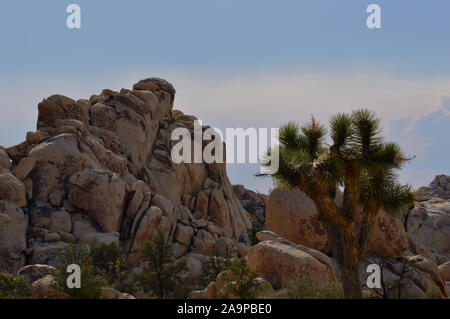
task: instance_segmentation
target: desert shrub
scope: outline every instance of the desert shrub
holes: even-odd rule
[[[126,255],[124,250],[114,243],[108,244],[102,244],[98,247],[91,250],[92,262],[96,273],[104,278],[110,286],[122,292],[126,292],[132,294],[136,293],[136,288],[130,274],[129,268],[126,264]]]
[[[63,248],[58,252],[57,257],[59,262],[52,288],[60,292],[67,294],[68,298],[77,299],[96,299],[100,297],[102,287],[106,285],[106,281],[97,273],[92,263],[92,257],[88,246],[82,243],[70,243],[67,247]],[[81,288],[67,288],[67,279],[69,275],[67,272],[67,266],[73,264],[80,266],[81,274]]]
[[[231,262],[231,258],[226,258],[217,255],[213,256],[209,256],[203,260],[202,269],[202,274],[200,277],[200,285],[204,288],[211,282],[215,281],[219,273],[227,269]]]
[[[224,280],[229,281],[223,288],[221,292],[218,293],[217,297],[222,298],[256,299],[262,287],[255,282],[255,280],[258,276],[258,270],[252,270],[247,263],[246,259],[240,258],[230,263],[226,268],[230,272],[224,273]]]
[[[23,277],[17,277],[5,272],[0,272],[0,299],[20,299],[29,298],[31,295],[31,285],[28,284]]]
[[[137,278],[144,291],[160,298],[173,297],[184,297],[186,293],[183,284],[188,270],[185,257],[176,261],[172,256],[172,246],[166,242],[163,230],[158,229],[156,234],[153,240],[145,244],[140,253],[142,260],[147,263],[142,272]]]
[[[310,275],[304,275],[296,279],[290,281],[285,284],[283,289],[275,296],[279,298],[292,299],[340,299],[344,297],[342,286],[339,282],[333,282],[328,284],[322,285],[318,285],[314,283]]]

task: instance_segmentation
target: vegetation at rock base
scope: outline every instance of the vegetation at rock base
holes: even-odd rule
[[[108,282],[109,286],[121,292],[125,292],[133,295],[137,289],[129,270],[130,270],[125,261],[126,257],[125,251],[119,247],[114,243],[109,244],[102,244],[98,247],[91,250],[92,262],[96,273],[100,275]]]
[[[23,277],[17,277],[5,272],[0,272],[0,299],[19,299],[30,298],[32,290],[31,289],[31,285],[28,284]]]
[[[366,250],[371,229],[381,208],[394,215],[400,215],[416,201],[410,187],[398,184],[396,172],[409,160],[402,152],[399,145],[384,141],[379,126],[379,120],[372,111],[361,109],[348,114],[335,114],[330,121],[330,143],[326,143],[326,128],[313,118],[310,123],[300,128],[292,121],[279,129],[279,146],[267,152],[268,157],[274,152],[279,153],[279,169],[272,177],[277,185],[289,189],[299,189],[314,201],[321,221],[325,224],[332,248],[332,252],[340,267],[344,293],[346,298],[362,298],[362,293],[359,275],[359,263]],[[343,203],[340,207],[334,200],[342,188]],[[263,165],[271,166],[270,160]]]
[[[258,271],[250,268],[245,258],[241,258],[231,262],[228,267],[225,268],[229,271],[224,273],[224,280],[228,282],[217,295],[218,298],[228,298],[251,299],[256,299],[262,287],[255,282],[255,281],[258,276]]]
[[[275,294],[274,297],[280,299],[340,299],[344,298],[344,294],[342,286],[339,282],[334,282],[324,285],[318,285],[313,282],[311,276],[307,275],[303,275],[302,277],[295,279],[285,283],[284,287]]]
[[[184,289],[183,284],[188,270],[185,258],[175,260],[172,256],[172,246],[166,242],[164,232],[160,229],[158,229],[154,238],[143,247],[140,253],[143,262],[146,262],[143,272],[137,276],[138,280],[144,291],[160,298],[173,297],[184,297],[188,292]]]
[[[54,290],[67,294],[68,298],[77,299],[99,299],[101,292],[101,287],[106,286],[107,284],[106,280],[97,273],[92,261],[92,256],[88,246],[83,243],[72,243],[58,252],[58,258],[59,264],[52,287]],[[82,283],[81,288],[77,288],[71,289],[67,287],[67,279],[69,274],[67,272],[67,266],[73,264],[80,265]]]

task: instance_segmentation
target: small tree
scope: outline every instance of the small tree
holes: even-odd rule
[[[106,283],[96,272],[92,263],[92,257],[88,246],[83,243],[72,243],[58,251],[58,257],[59,265],[56,273],[54,282],[52,286],[57,290],[66,293],[70,298],[77,299],[96,299],[100,297],[101,293],[101,289]],[[81,288],[67,288],[67,279],[69,275],[67,272],[67,266],[72,264],[80,265],[81,275]]]
[[[136,291],[134,283],[130,277],[129,268],[125,263],[126,256],[125,251],[119,247],[118,247],[116,243],[110,243],[109,245],[105,244],[102,244],[98,247],[91,250],[92,262],[96,273],[104,278],[110,286],[122,292],[126,292],[132,294]]]
[[[385,209],[388,213],[399,215],[409,206],[414,203],[415,199],[410,187],[398,184],[395,171],[401,168],[404,163],[408,161],[397,144],[384,141],[379,128],[379,122],[374,113],[363,109],[348,114],[337,114],[330,119],[331,143],[325,144],[326,128],[314,120],[300,129],[293,121],[279,129],[279,147],[268,151],[269,157],[274,152],[279,152],[279,170],[272,175],[277,185],[290,189],[299,189],[314,201],[317,208],[319,218],[326,226],[333,254],[341,269],[341,279],[346,298],[362,298],[359,270],[360,259],[366,250],[371,229],[381,208]],[[341,187],[343,191],[343,206],[336,205],[335,198]],[[272,161],[267,161],[264,165],[270,167]]]
[[[142,260],[147,263],[143,271],[138,277],[140,284],[146,293],[150,292],[156,295],[160,298],[164,298],[170,295],[176,295],[179,290],[182,289],[183,280],[188,269],[187,268],[186,259],[182,258],[176,261],[172,256],[172,246],[166,242],[164,232],[159,228],[153,240],[145,244],[140,253]]]
[[[256,299],[259,292],[264,288],[257,284],[255,280],[258,276],[258,270],[252,270],[248,264],[245,258],[240,258],[230,263],[226,269],[230,271],[224,274],[224,279],[230,281],[223,287],[222,292],[218,294],[218,297],[223,298],[228,298],[232,297],[242,299]]]
[[[212,256],[209,256],[203,260],[202,267],[202,274],[200,279],[200,285],[203,287],[216,280],[218,274],[225,270],[229,266],[231,262],[231,258],[227,257],[221,257],[216,251],[216,255]]]

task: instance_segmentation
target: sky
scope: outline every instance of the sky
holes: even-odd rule
[[[227,127],[278,127],[291,119],[304,124],[313,115],[325,124],[331,114],[363,107],[371,108],[380,116],[386,137],[400,144],[408,155],[416,157],[400,173],[401,181],[417,187],[429,184],[436,174],[449,174],[450,132],[450,2],[446,0],[421,1],[403,0],[390,1],[280,0],[166,0],[162,1],[136,0],[123,1],[103,0],[43,0],[34,2],[21,0],[2,0],[0,14],[0,145],[7,147],[23,141],[27,132],[36,130],[37,104],[45,97],[57,93],[76,98],[85,98],[106,88],[117,89],[128,88],[141,79],[152,76],[163,77],[173,84],[177,91],[175,107],[202,120],[206,124],[223,129]],[[266,192],[270,189],[272,181],[253,177],[258,171],[258,164],[235,164],[228,167],[230,182],[243,184],[251,189]],[[68,29],[66,8],[72,2],[81,7],[81,29]],[[381,29],[368,29],[366,8],[373,2],[381,7]]]

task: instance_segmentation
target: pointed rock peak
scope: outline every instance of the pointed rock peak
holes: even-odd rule
[[[163,79],[154,77],[150,77],[140,81],[137,83],[133,85],[133,89],[136,90],[141,90],[156,91],[160,90],[169,93],[173,101],[176,92],[172,84],[167,81]]]

